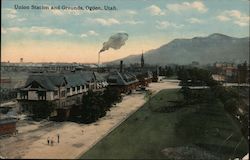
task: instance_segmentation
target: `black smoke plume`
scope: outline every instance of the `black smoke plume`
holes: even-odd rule
[[[104,42],[103,45],[102,49],[98,52],[100,53],[103,52],[109,49],[110,48],[112,48],[116,50],[121,48],[124,44],[125,46],[125,41],[128,40],[128,34],[126,33],[117,33],[113,35],[112,35],[107,42]]]

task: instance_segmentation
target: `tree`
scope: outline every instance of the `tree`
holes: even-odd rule
[[[241,65],[240,63],[237,67],[238,71],[238,83],[247,83],[248,74],[248,70],[247,63],[246,61]]]
[[[91,91],[88,91],[88,94],[83,97],[83,105],[80,112],[82,118],[84,122],[89,123],[97,121],[98,119],[99,118],[106,115],[105,104],[105,103],[100,93],[95,92]]]
[[[109,88],[109,87],[104,91],[103,96],[102,94],[105,104],[106,107],[109,108],[113,105],[112,104],[119,102],[121,102],[122,98],[121,94],[119,89],[115,88]]]
[[[234,115],[236,113],[237,109],[238,102],[235,98],[231,98],[227,100],[224,105],[225,108],[230,114]]]
[[[166,65],[165,68],[165,76],[169,77],[174,75],[174,73],[173,69],[169,66]]]
[[[50,116],[51,114],[55,109],[55,104],[51,102],[41,101],[37,102],[36,102],[32,104],[32,108],[33,118],[46,118]]]
[[[112,105],[113,104],[117,102],[120,102],[122,99],[120,91],[118,89],[108,88],[102,93],[103,92],[98,92],[88,91],[88,94],[83,97],[83,104],[80,108],[80,113],[82,118],[84,122],[89,123],[97,121],[100,117],[102,117],[106,115],[106,112]]]

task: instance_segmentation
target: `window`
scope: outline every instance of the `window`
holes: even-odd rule
[[[82,87],[83,91],[85,88],[85,86],[83,84]]]
[[[38,96],[38,99],[41,100],[45,100],[46,98],[46,92],[44,91],[39,91],[37,92]]]
[[[80,91],[80,86],[77,86],[77,91]]]
[[[20,91],[20,98],[23,99],[27,99],[28,97],[28,91]]]
[[[55,97],[56,96],[58,95],[58,91],[55,91],[53,92]]]
[[[65,91],[62,91],[61,93],[61,97],[65,97]]]
[[[72,91],[75,92],[75,87],[74,88],[73,86]]]
[[[70,93],[70,88],[67,88],[67,93]]]

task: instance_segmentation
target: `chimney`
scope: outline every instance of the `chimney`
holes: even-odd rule
[[[120,64],[120,73],[124,72],[123,71],[123,61],[121,59]]]

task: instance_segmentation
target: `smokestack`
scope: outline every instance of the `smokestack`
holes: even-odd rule
[[[120,64],[120,73],[124,72],[123,71],[123,61],[121,59]]]

